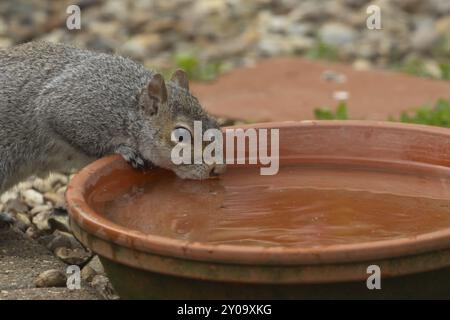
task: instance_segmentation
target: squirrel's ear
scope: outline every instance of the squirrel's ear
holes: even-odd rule
[[[167,100],[167,90],[163,76],[160,74],[155,74],[150,80],[147,87],[148,91],[149,97],[156,100],[161,103],[165,103]]]
[[[179,86],[189,91],[189,85],[188,78],[186,72],[180,69],[177,69],[172,75],[170,80]]]

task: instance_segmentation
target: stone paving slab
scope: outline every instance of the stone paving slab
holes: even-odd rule
[[[398,116],[402,111],[411,109],[426,103],[432,104],[439,98],[450,99],[450,81],[442,81],[427,79],[386,71],[358,71],[347,65],[297,58],[276,58],[262,61],[253,67],[237,69],[221,76],[212,83],[192,83],[192,90],[198,97],[206,109],[217,116],[254,122],[296,120],[314,119],[313,109],[322,106],[328,106],[334,108],[337,104],[332,95],[336,91],[349,91],[348,109],[350,119],[387,120],[389,116]],[[342,83],[324,80],[323,75],[327,69],[345,75],[346,81]]]

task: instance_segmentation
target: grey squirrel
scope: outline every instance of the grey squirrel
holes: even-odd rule
[[[204,111],[195,97],[190,93],[186,74],[178,69],[166,84],[162,76],[129,59],[119,56],[93,52],[65,45],[42,42],[31,42],[18,46],[0,50],[0,194],[12,186],[31,175],[46,174],[50,171],[77,168],[97,158],[110,154],[119,154],[136,168],[154,165],[172,170],[181,178],[202,179],[224,172],[224,165],[191,164],[173,165],[170,156],[172,146],[171,133],[175,128],[182,127],[191,132],[195,120],[202,122],[203,130],[219,127],[215,119]]]

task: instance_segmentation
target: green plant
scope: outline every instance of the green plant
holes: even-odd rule
[[[221,62],[211,62],[203,63],[192,53],[186,53],[179,53],[175,55],[175,63],[176,67],[184,70],[188,75],[190,79],[206,81],[212,80],[218,76],[222,71],[222,66],[223,66]]]
[[[444,63],[439,64],[442,75],[442,79],[446,80],[450,80],[450,64]]]
[[[426,77],[437,78],[445,80],[450,80],[450,65],[447,63],[441,63],[438,65],[440,72],[440,76],[433,75],[427,70],[426,63],[422,59],[416,58],[410,60],[405,63],[400,67],[401,71],[405,72],[409,74],[422,77]]]
[[[427,106],[423,106],[412,112],[402,112],[400,119],[401,122],[410,123],[423,124],[450,128],[450,101],[442,99],[439,99],[433,107]]]
[[[422,106],[413,111],[405,112],[402,113],[399,119],[391,116],[388,120],[406,123],[412,123],[436,126],[450,128],[450,100],[440,99],[432,106]],[[340,102],[334,111],[327,107],[316,108],[314,112],[316,120],[348,120],[348,112],[346,102]]]
[[[313,59],[323,59],[327,60],[334,61],[338,59],[338,49],[321,41],[318,41],[306,54],[307,57]]]
[[[415,58],[408,61],[401,66],[402,71],[409,74],[422,77],[428,77],[429,75],[426,71],[425,64],[423,60],[418,58]]]
[[[334,111],[327,107],[316,108],[314,111],[315,117],[316,119],[321,120],[347,120],[348,118],[347,106],[345,102],[340,102],[336,108],[336,110]]]

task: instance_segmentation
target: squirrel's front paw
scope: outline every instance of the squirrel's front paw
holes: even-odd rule
[[[131,148],[126,146],[122,146],[118,148],[116,152],[120,154],[123,158],[135,168],[138,169],[142,169],[149,168],[153,167],[152,163],[144,159],[136,152]]]

